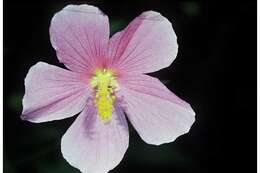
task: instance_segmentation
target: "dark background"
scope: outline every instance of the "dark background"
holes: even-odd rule
[[[60,150],[60,139],[75,118],[75,117],[59,121],[37,124],[21,121],[19,117],[22,110],[21,101],[24,91],[24,85],[23,81],[30,67],[40,60],[63,67],[63,65],[58,63],[55,52],[50,43],[48,30],[52,16],[58,11],[68,4],[88,3],[97,6],[110,17],[112,33],[121,29],[135,17],[145,10],[152,10],[159,11],[172,22],[178,38],[179,50],[177,58],[171,66],[153,74],[164,82],[168,88],[192,105],[196,113],[196,121],[189,133],[178,138],[175,142],[157,147],[145,144],[131,127],[130,132],[130,146],[123,160],[112,172],[128,173],[137,172],[213,173],[226,172],[256,172],[256,166],[256,47],[256,1],[197,1],[136,0],[122,1],[103,1],[99,0],[85,1],[71,1],[49,0],[40,1],[16,0],[4,0],[4,7],[4,141],[4,173],[75,173],[80,172],[68,164],[62,157]]]

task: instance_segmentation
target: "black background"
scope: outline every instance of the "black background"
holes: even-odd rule
[[[152,74],[165,82],[167,87],[192,105],[196,113],[196,121],[189,133],[178,138],[175,142],[157,147],[145,144],[131,127],[130,132],[130,146],[123,160],[112,172],[128,173],[133,172],[161,172],[192,173],[237,172],[249,172],[256,171],[256,55],[256,1],[170,1],[148,0],[110,1],[71,1],[49,0],[39,1],[17,0],[4,0],[4,7],[4,141],[4,173],[11,173],[73,173],[79,172],[68,164],[62,157],[60,151],[60,139],[75,118],[75,117],[59,121],[37,124],[21,121],[19,117],[22,110],[21,101],[24,91],[23,81],[30,67],[40,60],[45,62],[63,67],[63,65],[58,63],[55,52],[50,43],[48,30],[51,18],[58,11],[68,4],[75,4],[88,3],[98,7],[110,17],[112,33],[119,30],[143,11],[150,10],[158,11],[171,21],[178,37],[179,49],[177,58],[170,67]]]

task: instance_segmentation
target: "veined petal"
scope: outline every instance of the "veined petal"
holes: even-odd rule
[[[33,122],[42,122],[56,120],[65,118],[70,117],[82,111],[86,103],[91,91],[87,84],[87,80],[86,76],[80,76],[79,74],[42,62],[40,62],[35,65],[31,67],[25,79],[25,94],[23,98],[23,110],[21,118]]]
[[[124,30],[116,34],[110,39],[109,44],[109,50],[110,66],[117,69],[122,72],[141,73],[147,73],[156,71],[169,66],[172,63],[176,56],[178,51],[177,38],[170,22],[158,12],[148,11],[143,13],[132,21]]]
[[[64,135],[62,139],[61,146],[61,150],[64,158],[73,166],[79,169],[84,173],[106,173],[110,170],[114,168],[122,159],[128,147],[129,138],[127,122],[123,113],[121,109],[116,106],[112,118],[109,122],[104,123],[97,114],[96,110],[94,106],[87,106],[82,113],[78,116],[76,120],[67,131]]]
[[[190,105],[179,98],[166,88],[158,79],[144,75],[132,76],[124,77],[120,82],[120,88],[119,95],[122,95],[124,101],[124,105],[125,111],[130,121],[133,125],[143,140],[148,143],[158,145],[171,142],[175,140],[179,136],[188,132],[192,125],[195,120],[195,114]]]
[[[54,16],[51,22],[50,31],[51,42],[57,53],[58,58],[60,62],[64,63],[67,67],[73,71],[86,73],[87,72],[93,71],[96,66],[102,64],[107,53],[108,42],[109,38],[109,28],[108,17],[105,15],[96,7],[88,5],[68,5]]]

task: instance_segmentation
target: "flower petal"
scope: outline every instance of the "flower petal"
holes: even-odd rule
[[[118,94],[123,96],[123,99],[125,111],[130,121],[133,125],[143,140],[148,143],[158,145],[171,142],[175,140],[179,136],[188,132],[191,126],[195,120],[195,114],[189,104],[185,102],[179,98],[166,88],[158,79],[143,75],[137,76],[130,76],[126,77],[120,81],[120,89]]]
[[[87,5],[67,5],[64,9],[57,13],[56,13],[51,22],[50,31],[51,42],[57,53],[58,58],[60,62],[64,63],[67,67],[73,71],[79,72],[83,72],[83,73],[92,71],[96,66],[101,64],[104,59],[107,52],[108,43],[109,37],[109,28],[108,17],[102,13],[99,9],[93,6]]]
[[[169,66],[172,63],[176,56],[178,51],[177,38],[170,22],[164,17],[159,13],[151,11],[143,13],[135,19],[122,31],[116,34],[110,39],[109,44],[109,50],[110,66],[115,68],[122,72],[141,73],[147,73],[156,71]]]
[[[56,120],[65,118],[70,117],[82,111],[86,103],[91,91],[86,83],[87,79],[82,77],[78,74],[43,62],[40,62],[35,65],[31,67],[25,79],[25,94],[23,98],[23,110],[21,118],[33,122],[42,122]]]
[[[86,172],[95,173],[105,173],[114,168],[122,159],[128,147],[129,138],[128,129],[127,123],[124,115],[121,109],[116,106],[115,110],[110,121],[106,123],[103,122],[96,113],[94,106],[88,106],[78,117],[76,120],[63,136],[61,144],[61,148],[63,156],[71,165],[79,169],[84,173]]]

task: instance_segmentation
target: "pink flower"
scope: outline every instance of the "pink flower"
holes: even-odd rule
[[[114,168],[122,159],[128,147],[129,134],[125,114],[143,140],[149,144],[158,145],[174,141],[177,137],[188,132],[195,119],[195,114],[189,104],[179,98],[170,91],[157,79],[144,74],[159,70],[170,65],[176,57],[178,48],[177,39],[170,22],[159,13],[151,11],[144,12],[136,18],[122,31],[117,33],[109,40],[109,25],[108,18],[97,7],[86,5],[69,5],[54,16],[51,22],[50,30],[51,44],[57,52],[58,59],[70,70],[63,69],[40,61],[30,69],[25,79],[25,94],[23,100],[23,108],[22,119],[37,123],[67,118],[80,113],[75,121],[63,136],[61,143],[61,149],[63,156],[70,164],[83,172],[94,173],[104,173]]]

